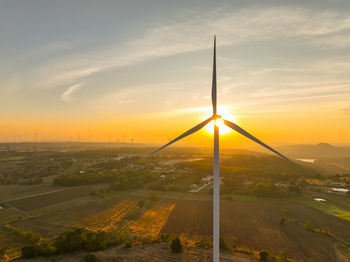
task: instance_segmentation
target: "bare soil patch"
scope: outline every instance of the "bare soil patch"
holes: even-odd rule
[[[308,231],[303,227],[303,223],[307,220],[311,221],[315,226],[322,228],[326,228],[336,236],[346,240],[350,239],[350,223],[307,206],[297,203],[290,204],[286,201],[264,200],[253,202],[237,202],[221,201],[221,235],[229,245],[245,246],[255,250],[268,250],[276,254],[282,251],[287,252],[288,256],[296,259],[303,260],[311,258],[316,259],[316,261],[336,261],[336,253],[333,240],[329,236]],[[212,205],[211,201],[177,201],[174,209],[161,231],[161,233],[165,233],[177,235],[192,239],[211,238],[212,232]],[[289,206],[291,211],[287,218],[282,210],[285,206]],[[284,226],[280,224],[281,217],[286,217],[286,222]]]
[[[9,201],[7,203],[19,209],[24,211],[28,211],[41,208],[60,203],[70,200],[88,195],[92,188],[86,187],[80,187],[78,188],[70,188],[66,190],[59,191],[48,193],[43,194],[21,199]]]

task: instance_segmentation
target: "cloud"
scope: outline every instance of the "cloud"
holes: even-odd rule
[[[307,8],[284,7],[262,8],[257,7],[232,10],[219,8],[203,15],[203,13],[189,13],[187,17],[183,17],[181,22],[157,25],[146,31],[143,37],[127,43],[138,51],[142,47],[142,55],[138,52],[138,57],[141,58],[147,56],[147,54],[154,56],[172,55],[180,53],[194,51],[207,48],[212,48],[212,37],[215,33],[219,36],[218,45],[229,45],[255,41],[263,41],[277,39],[299,38],[312,45],[316,44],[314,40],[315,37],[322,37],[326,42],[329,38],[334,39],[333,34],[341,32],[350,29],[350,19],[347,13],[306,9]]]
[[[350,107],[346,107],[348,108],[343,108],[342,111],[344,114],[349,115],[350,115]]]
[[[220,8],[206,13],[198,12],[189,12],[181,17],[175,18],[171,21],[146,25],[144,33],[137,38],[127,41],[122,44],[106,46],[99,50],[81,52],[77,54],[68,54],[42,64],[37,70],[37,86],[44,87],[53,87],[75,83],[92,75],[108,69],[128,66],[156,58],[212,48],[212,38],[213,34],[218,34],[218,45],[231,45],[249,42],[288,39],[296,39],[301,43],[323,48],[328,47],[335,48],[344,46],[344,39],[349,42],[350,17],[348,13],[340,12],[313,10],[304,8],[286,7],[279,7],[265,8],[256,7],[232,10]]]
[[[73,68],[69,70],[67,69],[63,71],[63,69],[60,73],[52,75],[52,77],[46,79],[39,82],[38,84],[40,87],[47,88],[70,84],[73,82],[76,82],[89,76],[101,70],[101,68],[97,67],[88,66],[84,67],[78,68]]]
[[[71,102],[73,99],[73,94],[77,92],[84,84],[85,83],[78,83],[73,85],[72,85],[68,88],[66,90],[61,96],[61,99],[66,102]]]

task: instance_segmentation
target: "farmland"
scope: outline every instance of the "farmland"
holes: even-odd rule
[[[88,229],[95,231],[109,231],[113,230],[119,221],[135,208],[137,205],[136,201],[132,201],[124,200],[111,207],[107,209],[92,215],[84,218],[78,222],[78,225],[84,226]]]
[[[173,204],[168,204],[166,205],[158,205],[149,210],[143,214],[143,216],[129,227],[131,231],[142,237],[157,238],[164,224],[168,219],[169,214],[173,211],[175,205]]]
[[[142,147],[126,148],[107,145],[59,145],[43,145],[42,150],[31,152],[27,145],[16,145],[13,153],[5,151],[1,164],[3,169],[10,164],[10,169],[0,173],[3,183],[0,187],[0,244],[11,258],[19,257],[22,246],[31,245],[36,241],[53,243],[57,237],[80,228],[101,236],[116,239],[116,243],[105,248],[95,250],[97,254],[103,255],[106,262],[117,258],[121,261],[143,261],[139,258],[154,261],[211,261],[212,207],[210,186],[196,193],[189,192],[193,183],[199,184],[211,171],[211,157],[205,149],[172,149],[157,157],[145,157],[151,149]],[[307,166],[293,167],[274,157],[248,152],[244,154],[229,151],[224,154],[222,162],[222,175],[224,179],[221,200],[221,236],[226,246],[222,251],[222,261],[257,261],[261,250],[267,250],[271,261],[338,261],[342,257],[349,257],[350,248],[349,196],[328,194],[329,183],[346,183],[349,175],[322,173]],[[12,171],[23,165],[28,166],[37,153],[37,158],[42,158],[45,165],[54,161],[59,171],[52,169],[50,173],[34,173],[43,179],[34,183],[23,183],[31,178],[16,171],[16,179],[8,178]],[[169,242],[175,237],[179,237],[184,247],[183,253],[176,254],[169,251]],[[77,250],[80,255],[62,254],[56,257],[57,261],[80,261],[85,251]],[[314,197],[322,197],[328,201],[324,203],[315,202]],[[50,258],[38,257],[31,261],[49,261]],[[131,248],[125,248],[123,242],[130,243]]]
[[[222,201],[221,222],[221,236],[231,245],[248,247],[255,250],[259,250],[264,249],[273,251],[277,254],[282,251],[286,252],[295,259],[316,258],[317,261],[336,261],[336,251],[334,248],[334,242],[323,236],[306,230],[303,226],[305,221],[313,221],[314,226],[320,228],[326,228],[336,237],[349,244],[350,236],[347,232],[350,228],[350,226],[348,222],[307,207],[298,203],[289,202],[290,214],[287,216],[283,214],[283,209],[286,205],[286,201],[229,202],[227,201]],[[196,201],[181,201],[176,204],[174,211],[170,216],[162,232],[177,235],[181,235],[185,238],[194,239],[209,238],[212,233],[212,228],[211,203],[203,201],[199,203]],[[286,220],[284,226],[280,225],[280,219],[285,216]]]

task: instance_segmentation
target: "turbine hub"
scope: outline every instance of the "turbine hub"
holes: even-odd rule
[[[223,118],[219,115],[213,115],[213,119],[216,120],[216,119],[220,119]]]

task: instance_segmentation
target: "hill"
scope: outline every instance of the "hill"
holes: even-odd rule
[[[320,143],[315,145],[305,144],[295,145],[291,145],[279,147],[279,150],[288,156],[293,158],[304,159],[310,159],[327,158],[350,157],[350,147],[340,147],[336,146],[326,143]]]

